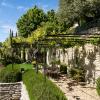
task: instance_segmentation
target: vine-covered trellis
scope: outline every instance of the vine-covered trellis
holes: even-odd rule
[[[37,65],[41,63],[42,63],[44,70],[45,70],[46,65],[47,67],[46,60],[46,52],[49,50],[47,49],[57,48],[55,49],[63,48],[61,49],[73,47],[77,45],[78,46],[84,46],[84,44],[89,43],[93,44],[97,46],[99,46],[100,42],[100,35],[78,35],[62,34],[50,35],[46,35],[42,38],[40,40],[40,38],[37,40],[33,40],[33,42],[32,43],[28,43],[24,38],[24,42],[22,37],[22,40],[18,42],[19,41],[15,41],[20,37],[13,37],[13,34],[11,30],[10,33],[10,42],[11,46],[10,46],[12,50],[11,49],[12,53],[12,69],[13,67],[13,63],[14,63],[13,58],[14,54],[17,54],[15,55],[20,54],[21,56],[21,51],[25,52],[23,53],[28,53],[28,52],[31,48],[31,56],[34,57],[30,60],[32,61],[32,60],[36,60],[36,68],[38,73],[38,67]],[[77,62],[83,61],[79,56]],[[75,61],[74,60],[74,64],[73,66],[75,65]],[[33,51],[37,50],[37,52],[36,52]],[[18,53],[16,52],[20,52],[20,53]],[[34,54],[35,52],[35,55]],[[35,59],[34,58],[35,56]]]

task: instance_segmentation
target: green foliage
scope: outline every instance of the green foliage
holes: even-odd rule
[[[33,65],[31,64],[19,64],[16,66],[20,66],[20,70],[21,68],[25,68],[23,69],[26,70],[33,69]]]
[[[2,47],[2,42],[0,42],[0,47]]]
[[[24,64],[14,64],[14,70],[19,70],[19,72],[21,68],[24,68],[25,71],[33,68],[33,65],[32,64],[28,64],[22,63]],[[12,69],[12,65],[10,64],[8,65],[7,66],[8,71],[10,69],[11,70]]]
[[[45,32],[43,33],[48,34],[57,34],[60,30],[61,32],[66,30],[64,24],[65,26],[64,22],[63,25],[61,22],[61,25],[58,21],[57,16],[54,10],[51,10],[47,12],[47,14],[43,12],[43,10],[38,8],[38,7],[35,6],[34,8],[28,10],[26,14],[25,14],[18,20],[17,25],[19,36],[28,37],[30,37],[30,41],[34,41],[34,38],[31,37],[35,31],[37,28],[37,30],[41,28],[45,29],[44,30]],[[46,28],[43,28],[44,26]]]
[[[54,85],[51,81],[47,79],[45,83],[44,76],[43,75],[39,73],[37,75],[36,72],[34,70],[30,70],[26,72],[23,76],[23,80],[25,85],[26,85],[30,98],[30,100],[67,100],[63,93],[61,92],[59,88]]]
[[[24,71],[26,71],[33,68],[33,65],[31,64],[15,64],[14,63],[13,68],[12,70],[12,65],[10,64],[4,68],[0,70],[0,82],[7,82],[5,83],[12,82],[18,82],[22,80],[22,77],[21,70],[23,67]]]
[[[8,69],[9,68],[5,68],[1,70],[0,73],[0,82],[8,83],[11,82],[18,82],[22,80],[22,76],[20,71],[16,70]]]
[[[78,81],[79,82],[84,82],[85,80],[85,70],[81,68],[71,68],[70,73],[70,75],[73,79]]]
[[[49,22],[47,22],[46,25],[46,34],[50,35],[51,34],[55,34],[55,32],[57,32],[57,27],[55,23]],[[55,31],[55,30],[56,30],[56,31]]]
[[[96,82],[96,89],[99,96],[100,96],[100,77],[99,77]]]
[[[38,28],[38,26],[40,26],[42,22],[45,22],[46,20],[46,16],[42,9],[40,9],[36,6],[33,8],[28,10],[27,13],[20,17],[20,18],[17,23],[18,33],[20,36],[28,37],[26,36],[31,35],[31,31],[32,32]]]
[[[40,27],[36,30],[31,33],[31,37],[30,35],[27,39],[26,37],[26,43],[27,41],[30,45],[31,44],[36,41],[39,40],[39,39],[44,37],[45,35],[45,25],[44,27]]]
[[[61,22],[62,20],[65,21],[66,21],[71,24],[72,23],[77,20],[80,16],[79,16],[82,10],[81,10],[84,6],[83,5],[84,1],[80,0],[60,0],[60,6],[59,10]]]
[[[50,22],[56,22],[57,20],[56,14],[54,10],[53,9],[47,12],[47,21]]]
[[[100,18],[100,8],[99,10],[100,6],[100,1],[98,0],[92,0],[92,4],[93,4],[91,8],[92,10],[93,15],[94,13],[94,18],[97,18],[95,19]]]
[[[0,60],[2,63],[2,64],[6,66],[7,65],[13,63],[22,63],[23,61],[23,59],[22,61],[20,57],[16,55],[12,57],[11,54],[9,54],[5,53],[7,54],[3,54],[2,59]],[[10,53],[10,52],[9,51],[9,53]]]
[[[48,18],[46,25],[46,33],[49,34],[57,34],[61,32],[64,32],[66,29],[66,23],[59,23],[58,19],[57,15],[58,16],[56,12],[53,10],[51,10],[47,12],[47,20]]]
[[[72,25],[76,22],[80,24],[78,25],[82,25],[84,23],[89,22],[96,18],[100,18],[100,8],[99,10],[100,5],[100,1],[98,0],[60,0],[59,15],[61,21],[65,21],[69,24],[68,25],[72,24]]]
[[[60,72],[64,74],[67,74],[67,66],[65,65],[60,65]]]

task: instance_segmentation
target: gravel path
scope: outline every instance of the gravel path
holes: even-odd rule
[[[85,86],[86,87],[79,86],[81,85],[72,86],[72,90],[70,91],[68,87],[68,85],[69,79],[68,79],[64,77],[58,80],[50,79],[64,92],[65,96],[69,99],[67,100],[100,100],[100,98],[97,94],[95,86],[92,85],[92,87],[90,84]]]
[[[24,82],[21,82],[22,86],[21,99],[19,100],[30,100],[29,97],[26,87],[23,83]]]

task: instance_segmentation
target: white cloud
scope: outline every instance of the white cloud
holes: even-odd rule
[[[13,8],[20,11],[25,11],[29,8],[28,7],[20,6],[15,6],[6,2],[6,0],[2,0],[4,1],[1,3],[1,6],[11,8]]]
[[[13,5],[7,3],[3,1],[1,4],[1,5],[5,7],[14,8]]]
[[[19,6],[18,5],[17,10],[19,10],[26,11],[28,8],[29,7]]]

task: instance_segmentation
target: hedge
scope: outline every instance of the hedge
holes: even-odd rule
[[[37,73],[33,70],[30,70],[26,72],[23,76],[23,81],[27,88],[29,94],[30,100],[67,100],[64,94],[65,93],[61,93],[63,92],[54,84],[48,79],[47,78],[45,82],[44,76],[40,73],[36,74]]]

